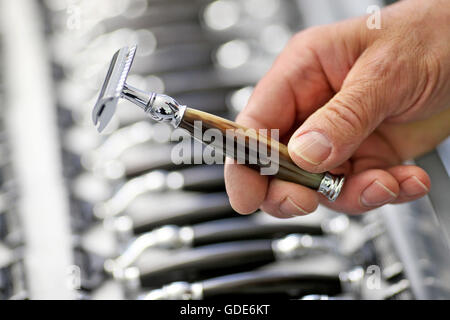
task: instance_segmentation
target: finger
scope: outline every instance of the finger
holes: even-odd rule
[[[243,165],[237,164],[233,159],[226,157],[224,172],[226,189],[230,203],[234,210],[241,214],[250,214],[257,210],[261,205],[265,198],[268,187],[268,176],[260,175],[259,171],[251,169]],[[249,128],[261,128],[261,123],[251,118],[241,119],[241,124]]]
[[[294,134],[288,144],[289,152],[294,161],[301,167],[312,172],[322,172],[332,169],[351,157],[360,144],[380,125],[383,120],[404,109],[408,102],[404,102],[405,98],[410,96],[410,91],[414,90],[414,86],[400,85],[397,91],[389,89],[397,84],[406,82],[399,78],[402,64],[391,58],[389,54],[377,48],[369,48],[356,62],[347,76],[340,91],[328,102],[309,117]],[[397,106],[394,101],[400,101]]]
[[[283,51],[267,74],[257,85],[248,104],[238,117],[236,121],[240,124],[250,128],[280,129],[279,137],[292,133],[293,125],[305,119],[313,112],[331,98],[334,93],[334,89],[339,87],[350,67],[350,63],[346,60],[350,55],[355,57],[359,54],[355,51],[350,54],[345,50],[334,50],[336,42],[330,36],[330,31],[334,28],[315,28],[298,34],[294,37]],[[267,179],[260,177],[255,173],[246,168],[242,168],[237,165],[231,165],[228,160],[225,172],[226,188],[232,205],[235,210],[242,213],[253,212],[264,201],[267,190]],[[326,61],[334,61],[327,65],[326,74],[316,50],[322,51],[322,58]],[[339,32],[344,40],[354,36],[354,32],[340,30]],[[248,193],[245,186],[252,185],[252,194]]]
[[[427,173],[421,168],[416,166],[410,165],[403,165],[399,166],[396,166],[388,169],[388,172],[393,175],[398,182],[400,187],[400,191],[399,196],[394,203],[401,203],[415,200],[427,194],[431,186],[431,182],[429,177]]]
[[[396,151],[402,159],[413,159],[432,150],[436,146],[450,135],[450,107],[448,109],[424,120],[405,123],[398,123],[394,124],[390,123],[383,123],[378,129],[381,133],[388,137],[392,145],[396,146]],[[404,138],[408,136],[408,140]],[[422,143],[417,143],[418,140]]]
[[[262,210],[278,218],[289,218],[299,216],[306,215],[315,211],[318,205],[318,196],[317,192],[306,187],[277,179],[272,179],[269,184],[267,193],[264,201],[261,206]]]
[[[329,202],[325,197],[321,196],[321,202],[335,210],[351,214],[358,214],[381,206],[385,204],[394,202],[398,198],[400,190],[399,184],[397,180],[392,174],[385,170],[379,169],[370,169],[350,176],[346,178],[347,180],[336,202]]]
[[[330,102],[310,116],[291,138],[288,145],[288,150],[294,162],[301,167],[312,172],[321,172],[329,170],[339,165],[346,160],[350,158],[357,148],[382,121],[387,113],[380,112],[378,107],[371,104],[370,101],[358,101],[364,99],[363,90],[352,88],[346,89],[337,94]]]
[[[231,158],[226,158],[224,173],[225,175],[225,184],[230,203],[233,209],[240,214],[250,214],[257,210],[261,205],[265,198],[268,187],[268,177],[260,175],[258,171],[246,167],[235,163]]]

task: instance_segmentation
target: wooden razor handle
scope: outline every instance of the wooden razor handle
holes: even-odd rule
[[[254,169],[258,169],[271,166],[279,168],[275,176],[280,179],[306,186],[315,190],[319,189],[326,173],[310,173],[298,167],[292,160],[285,145],[271,138],[261,134],[256,130],[249,129],[236,123],[211,114],[187,107],[179,125],[178,126],[188,131],[191,135],[204,143],[214,147],[216,151],[234,159],[238,163],[243,164]],[[212,138],[210,143],[202,140],[205,132],[210,129],[215,129],[220,135],[211,135],[215,137],[222,136],[222,141]],[[277,152],[279,157],[273,156],[273,152]],[[200,137],[198,133],[202,133]],[[232,144],[233,148],[229,148]]]

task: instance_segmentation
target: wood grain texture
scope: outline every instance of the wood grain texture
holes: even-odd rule
[[[291,160],[286,146],[271,138],[261,134],[256,130],[249,129],[229,120],[224,119],[195,109],[187,108],[179,127],[185,129],[193,136],[204,143],[213,147],[216,151],[234,159],[238,162],[254,169],[258,170],[263,167],[267,167],[271,165],[278,165],[279,171],[274,175],[279,179],[303,185],[316,190],[318,189],[324,175],[324,173],[317,174],[308,172],[300,168]],[[203,141],[203,135],[207,129],[213,129],[218,130],[223,138],[221,141]],[[278,152],[278,159],[272,156],[271,152]],[[232,144],[233,148],[226,148]]]

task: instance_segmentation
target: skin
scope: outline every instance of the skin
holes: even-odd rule
[[[358,214],[388,203],[400,203],[415,200],[425,195],[431,187],[429,176],[421,167],[401,164],[406,160],[414,158],[431,150],[450,134],[450,0],[405,0],[381,10],[381,30],[367,28],[366,16],[334,24],[307,29],[295,35],[257,86],[247,106],[235,120],[240,124],[253,128],[279,129],[282,142],[287,143],[291,158],[300,167],[311,172],[329,171],[346,175],[347,181],[337,201],[332,203],[315,191],[302,186],[261,175],[257,172],[227,160],[225,171],[226,186],[231,204],[236,211],[242,214],[252,213],[259,208],[277,217],[284,218],[312,213],[320,202],[335,210],[351,214]],[[331,151],[324,161],[313,163],[298,155],[295,148],[300,136],[312,131],[320,133],[330,141]]]

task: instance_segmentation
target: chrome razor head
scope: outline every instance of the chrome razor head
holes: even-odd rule
[[[130,47],[132,48],[125,47],[116,52],[112,60],[98,99],[94,107],[92,114],[92,119],[99,132],[102,132],[112,118],[116,109],[119,99],[123,98],[138,106],[150,116],[153,120],[167,122],[171,123],[174,127],[178,126],[186,108],[185,106],[181,106],[176,100],[168,96],[151,92],[147,92],[133,87],[127,84],[126,80],[129,72],[136,52],[137,46]]]
[[[122,48],[115,53],[110,64],[108,71],[99,96],[92,113],[92,119],[99,132],[102,132],[112,118],[115,112],[119,98],[121,97],[126,81],[129,72],[134,58],[137,47],[135,45],[130,48],[126,47]]]

